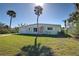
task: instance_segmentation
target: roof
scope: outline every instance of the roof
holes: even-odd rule
[[[60,26],[62,25],[56,24],[48,24],[40,23],[37,25],[51,25]],[[30,24],[26,26],[36,25],[37,24]]]
[[[48,24],[40,23],[37,25],[48,25],[59,26],[61,27],[61,25],[57,24]],[[24,27],[36,25],[38,24],[30,24],[28,25],[22,26]]]

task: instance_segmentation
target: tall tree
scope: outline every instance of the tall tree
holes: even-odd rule
[[[70,31],[74,32],[72,33],[74,36],[75,38],[77,34],[78,36],[79,34],[79,3],[75,3],[77,4],[74,4],[76,8],[76,11],[75,11],[71,13],[69,18],[68,21],[70,24]]]
[[[13,18],[17,17],[16,16],[16,12],[12,10],[8,10],[7,13],[8,16],[9,14],[10,18],[10,25],[9,25],[11,29],[12,19]]]
[[[42,13],[43,9],[41,6],[35,6],[34,11],[37,16],[37,32],[35,40],[35,47],[37,45],[37,41],[38,33],[38,23],[39,17]]]
[[[76,7],[76,9],[79,13],[79,3],[76,3],[75,5]]]

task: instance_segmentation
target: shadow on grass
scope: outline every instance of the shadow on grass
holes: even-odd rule
[[[43,46],[39,43],[38,45],[37,43],[37,46],[32,45],[24,46],[21,48],[21,52],[15,55],[18,56],[53,56],[54,54],[51,49],[52,48],[49,48],[45,46]]]
[[[48,37],[59,38],[63,38],[72,37],[70,35],[62,33],[58,33],[57,35],[51,35],[43,34],[39,34],[38,37]],[[17,34],[15,35],[27,36],[32,36],[36,37],[36,34]]]

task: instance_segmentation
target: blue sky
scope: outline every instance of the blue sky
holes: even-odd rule
[[[13,3],[2,4],[4,3],[1,4],[0,2],[0,22],[4,23],[8,25],[9,25],[10,19],[10,17],[5,13],[9,10],[14,10],[16,13],[16,18],[13,18],[12,23],[12,27],[18,26],[18,24],[32,24],[36,23],[36,15],[34,13],[34,7],[35,5],[31,3],[15,3],[17,4]],[[64,26],[63,20],[67,19],[69,16],[69,14],[75,10],[75,8],[74,4],[68,3],[70,4],[64,3],[57,3],[59,4],[51,3],[47,3],[49,4],[44,4],[43,9],[43,13],[40,17],[39,19],[39,23],[54,24],[59,24],[63,26]]]

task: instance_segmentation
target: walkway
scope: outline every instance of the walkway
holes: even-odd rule
[[[0,38],[1,37],[12,35],[13,34],[0,34]]]

